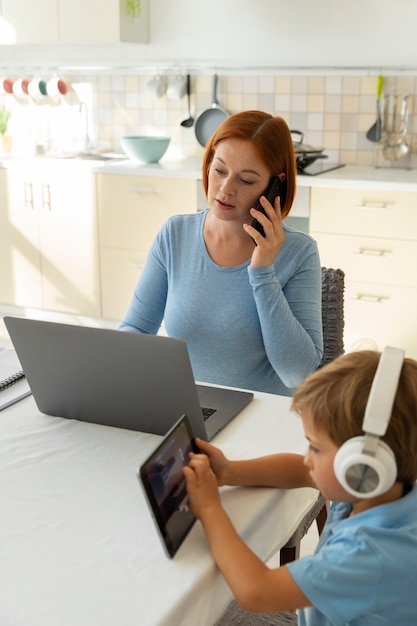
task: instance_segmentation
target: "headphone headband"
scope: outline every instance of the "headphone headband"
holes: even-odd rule
[[[364,432],[370,434],[378,436],[383,436],[387,429],[390,419],[403,363],[405,354],[404,350],[387,345],[380,357],[375,375],[372,384],[365,412],[362,428]]]

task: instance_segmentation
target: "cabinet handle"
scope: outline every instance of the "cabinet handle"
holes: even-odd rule
[[[25,207],[28,207],[32,209],[34,208],[33,191],[33,186],[31,182],[24,181],[24,203]]]
[[[355,204],[354,207],[356,209],[361,209],[382,210],[388,210],[390,205],[394,205],[394,203],[380,202],[369,202],[365,201],[359,204]]]
[[[361,248],[357,251],[353,252],[353,255],[359,255],[366,256],[379,257],[381,258],[386,256],[387,254],[392,253],[392,250],[384,249],[373,249]]]
[[[133,188],[129,190],[129,193],[141,194],[148,195],[155,195],[157,192],[152,188]]]
[[[352,297],[352,300],[361,301],[371,302],[376,303],[383,303],[384,301],[388,301],[390,298],[386,296],[371,295],[363,294],[358,294],[356,297]]]
[[[42,183],[41,186],[41,200],[42,208],[47,208],[50,212],[51,208],[51,204],[50,185],[48,184]]]
[[[138,269],[143,269],[145,264],[143,263],[137,263],[133,262],[132,265],[133,268]]]

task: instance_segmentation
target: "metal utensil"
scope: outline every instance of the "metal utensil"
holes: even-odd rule
[[[191,114],[190,96],[191,90],[191,81],[189,73],[188,75],[187,73],[186,91],[188,103],[188,115],[189,117],[181,122],[181,126],[187,128],[191,127],[194,123],[194,119]]]
[[[212,104],[210,108],[202,112],[196,120],[195,129],[195,133],[197,140],[201,146],[205,147],[210,138],[220,125],[230,114],[218,104],[217,93],[218,76],[214,75],[213,80]]]
[[[409,152],[409,145],[405,141],[401,141],[397,144],[393,145],[387,143],[383,146],[383,154],[386,159],[391,161],[398,160],[404,156]]]
[[[381,140],[382,130],[382,124],[380,103],[381,95],[383,87],[384,80],[383,76],[379,76],[377,80],[377,98],[376,102],[377,114],[377,119],[373,126],[369,129],[366,135],[367,139],[373,142],[378,142]]]
[[[409,115],[408,107],[410,95],[406,93],[402,93],[394,90],[385,94],[384,103],[384,139],[383,154],[385,158],[392,161],[400,159],[409,152],[409,146],[406,139]]]

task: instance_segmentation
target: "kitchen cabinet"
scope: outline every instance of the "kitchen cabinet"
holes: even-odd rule
[[[15,43],[19,44],[28,43],[58,43],[59,39],[58,20],[58,4],[57,0],[38,0],[34,3],[33,0],[2,0],[2,14],[5,21],[9,24],[13,31],[15,38]]]
[[[0,301],[4,303],[93,316],[100,316],[99,271],[97,229],[94,176],[89,170],[67,162],[39,162],[26,164],[16,163],[8,169],[1,170],[4,200],[0,217],[0,259],[2,270],[2,278],[0,286]]]
[[[387,68],[392,74],[392,67],[401,73],[410,68],[415,75],[415,26],[417,19],[417,4],[412,1],[385,0],[381,2],[358,0],[340,3],[330,0],[291,2],[287,0],[211,0],[207,7],[202,2],[178,0],[141,0],[143,14],[139,16],[135,42],[150,44],[136,47],[133,54],[130,46],[108,46],[111,42],[132,41],[120,27],[120,12],[125,0],[2,0],[3,14],[7,19],[11,10],[20,17],[15,23],[18,44],[44,44],[63,43],[104,44],[101,50],[85,48],[42,50],[46,46],[39,46],[28,51],[6,50],[11,65],[27,67],[28,58],[34,66],[67,65],[105,65],[138,68],[142,66],[148,73],[150,65],[160,72],[165,65],[176,71],[178,65],[197,73],[208,67],[209,73],[232,68],[258,75],[261,68],[283,69],[285,74],[292,68],[306,75],[306,68],[321,68],[327,72],[339,67],[342,73],[350,76],[353,67],[367,73],[371,69],[375,75]],[[52,27],[42,26],[42,20],[49,23],[54,13],[58,15]],[[148,38],[149,20],[152,24],[152,36]],[[397,38],[400,45],[387,45]],[[262,45],[250,45],[259,40]]]
[[[404,348],[408,356],[417,358],[417,334],[415,328],[415,311],[417,307],[417,276],[415,270],[417,263],[417,193],[412,191],[392,191],[367,189],[311,187],[310,232],[318,244],[322,265],[342,269],[345,273],[345,350],[368,346],[382,350],[387,344]]]
[[[126,312],[152,242],[163,223],[172,215],[191,212],[197,209],[197,183],[195,179],[152,176],[108,174],[97,174],[97,193],[99,228],[102,310],[103,317],[111,319],[121,319]]]
[[[15,31],[17,44],[108,44],[124,42],[141,43],[147,43],[149,36],[149,0],[140,0],[141,10],[137,17],[130,17],[127,12],[127,0],[88,0],[39,0],[35,3],[31,0],[2,0],[2,6],[4,19],[11,24]]]

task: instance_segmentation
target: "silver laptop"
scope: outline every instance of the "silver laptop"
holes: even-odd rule
[[[184,413],[188,416],[194,432],[199,437],[210,440],[252,400],[253,393],[195,384],[186,343],[179,339],[35,320],[6,316],[4,321],[39,410],[46,414],[116,427],[164,435]]]

